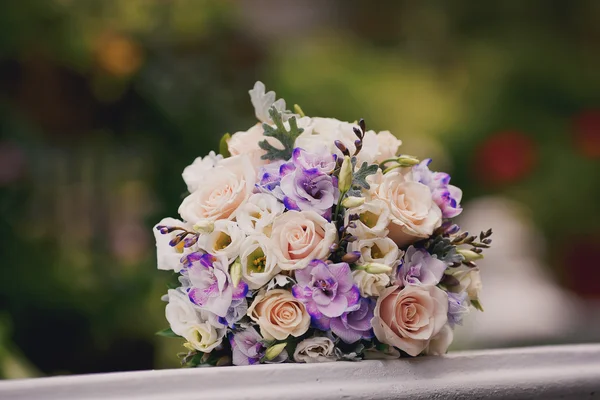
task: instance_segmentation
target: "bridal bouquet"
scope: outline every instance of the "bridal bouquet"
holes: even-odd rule
[[[259,122],[248,130],[223,137],[219,153],[198,158],[182,172],[189,194],[178,209],[181,220],[166,217],[155,228],[159,270],[173,270],[179,280],[164,297],[169,327],[158,334],[183,338],[186,351],[179,355],[186,366],[299,362],[318,362],[444,354],[453,339],[453,329],[473,307],[482,310],[478,297],[482,285],[475,262],[490,245],[491,230],[472,237],[451,221],[461,212],[461,190],[450,184],[450,175],[430,170],[431,160],[397,154],[401,142],[387,130],[377,133],[367,128],[363,120],[351,123],[328,118],[306,117],[298,105],[288,112],[285,103],[259,81],[249,93]]]

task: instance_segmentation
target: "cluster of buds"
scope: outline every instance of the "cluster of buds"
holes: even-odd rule
[[[191,232],[184,228],[180,227],[171,227],[163,225],[160,225],[155,228],[162,234],[167,234],[178,231],[182,231],[176,235],[169,242],[170,247],[181,247],[188,248],[192,246],[197,243],[199,236],[198,232]]]

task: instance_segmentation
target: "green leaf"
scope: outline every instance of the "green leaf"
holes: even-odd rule
[[[220,140],[219,147],[219,153],[224,157],[230,157],[231,155],[228,149],[228,145],[227,143],[231,136],[229,133],[225,133]]]
[[[484,311],[484,310],[479,300],[471,300],[471,304],[478,310],[482,312]]]
[[[370,189],[370,185],[366,181],[367,176],[375,174],[379,168],[377,164],[368,165],[368,162],[363,162],[359,170],[354,173],[353,178],[353,184],[359,185],[365,189]]]
[[[290,130],[286,130],[283,122],[282,113],[272,106],[269,110],[269,114],[275,125],[275,128],[267,124],[263,124],[264,136],[272,137],[278,140],[284,148],[282,149],[275,147],[265,140],[259,142],[259,147],[267,152],[261,158],[265,160],[276,160],[281,159],[286,161],[291,158],[296,138],[303,132],[303,129],[297,127],[296,117],[291,117],[288,122],[289,122]]]
[[[176,338],[180,338],[182,337],[178,335],[173,332],[171,328],[167,328],[160,331],[156,332],[156,335],[165,337]]]

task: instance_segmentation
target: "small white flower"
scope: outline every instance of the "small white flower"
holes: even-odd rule
[[[187,186],[190,193],[195,191],[206,178],[211,175],[211,171],[223,158],[223,156],[212,151],[207,156],[196,158],[193,163],[185,168],[182,174],[182,176]]]
[[[206,310],[201,309],[193,304],[189,299],[187,295],[180,290],[170,289],[167,294],[168,302],[165,311],[167,319],[174,333],[185,338],[191,347],[200,351],[208,352],[220,345],[226,332],[226,326],[219,323],[216,315]]]
[[[390,278],[387,274],[383,273],[377,274],[372,274],[367,272],[363,270],[356,270],[352,272],[353,279],[360,291],[362,297],[378,297],[381,292],[390,282]]]
[[[480,275],[480,271],[477,269],[469,269],[465,270],[460,270],[452,275],[459,280],[460,286],[457,290],[458,292],[466,291],[468,295],[470,300],[479,300],[479,296],[482,289],[482,283]]]
[[[227,257],[230,264],[232,262],[238,257],[242,243],[246,237],[243,231],[238,226],[237,222],[226,220],[219,220],[214,223],[214,229],[210,234],[202,235],[199,240],[198,246],[202,249],[211,254],[219,256],[221,255]]]
[[[382,237],[378,238],[372,238],[357,240],[348,244],[348,252],[358,251],[362,254],[357,264],[362,265],[373,263],[384,264],[393,268],[398,262],[401,253],[394,241],[386,237]]]
[[[251,196],[246,203],[239,208],[236,213],[236,219],[240,228],[248,235],[255,234],[264,234],[269,236],[271,232],[271,226],[276,217],[284,212],[285,208],[283,204],[277,200],[274,196],[264,193],[256,193]]]
[[[258,289],[269,281],[281,271],[277,264],[277,258],[272,252],[269,238],[265,236],[256,235],[247,237],[241,245],[242,250],[240,256],[242,278],[248,285],[249,289]]]
[[[387,235],[387,227],[390,221],[390,210],[388,205],[383,201],[375,198],[374,200],[368,201],[361,205],[350,209],[346,212],[345,221],[346,226],[349,222],[349,216],[354,214],[359,215],[359,219],[353,222],[357,228],[351,228],[350,232],[355,235],[362,238],[373,237],[383,237]]]
[[[170,233],[164,234],[157,230],[157,226],[180,227],[192,231],[192,226],[174,218],[163,218],[153,229],[156,242],[157,254],[157,267],[161,270],[171,270],[178,272],[182,269],[181,258],[186,254],[188,254],[197,249],[196,245],[186,248],[184,246],[184,242],[182,241],[176,246],[173,247],[168,244],[176,235],[183,231],[175,231]]]
[[[293,357],[295,362],[315,363],[336,361],[334,350],[335,347],[333,341],[327,337],[316,337],[303,340],[297,346]]]

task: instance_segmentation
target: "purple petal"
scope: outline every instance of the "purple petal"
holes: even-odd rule
[[[326,316],[331,318],[340,316],[345,311],[348,306],[348,302],[345,296],[337,296],[333,298],[329,304],[324,306],[318,306],[320,312]]]
[[[340,320],[339,318],[336,318],[331,321],[330,325],[332,332],[342,339],[346,343],[352,343],[356,342],[362,338],[362,334],[358,332],[351,329],[346,328]]]
[[[238,299],[245,298],[248,292],[248,286],[245,282],[241,281],[240,281],[237,287],[234,288],[232,294],[232,298],[237,300]]]
[[[358,302],[360,298],[360,291],[357,286],[352,286],[352,288],[344,294],[344,295],[347,300],[348,306],[352,306],[358,303]]]
[[[295,201],[290,198],[286,196],[285,198],[284,196],[283,202],[285,206],[288,210],[292,210],[299,211],[300,209],[298,205]]]
[[[349,290],[354,284],[349,265],[346,263],[339,263],[337,264],[332,264],[328,265],[329,269],[337,282],[338,282],[338,290],[341,292],[345,292]]]

